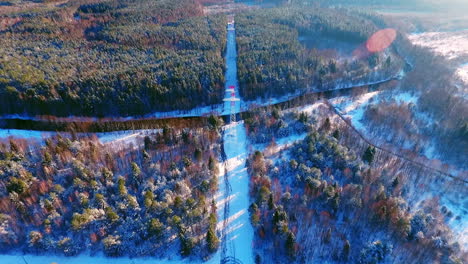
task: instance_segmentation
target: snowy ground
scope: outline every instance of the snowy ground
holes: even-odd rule
[[[449,59],[453,59],[464,55],[468,55],[468,30],[462,30],[464,31],[450,32],[430,32],[418,33],[412,34],[408,36],[409,38],[414,44],[422,46],[427,47],[444,56]]]
[[[220,180],[219,187],[219,196],[217,202],[218,208],[218,220],[224,219],[223,211],[227,201],[229,204],[229,212],[226,238],[220,239],[227,239],[227,249],[226,256],[231,256],[237,258],[243,263],[253,263],[253,248],[252,246],[254,231],[249,218],[248,208],[250,204],[249,199],[249,176],[245,164],[247,156],[247,141],[246,130],[242,121],[228,127],[224,132],[224,147],[227,159],[226,164],[230,187],[230,195],[226,196],[226,186],[223,180]],[[222,222],[217,226],[222,229]],[[219,256],[219,251],[214,259]]]
[[[450,185],[445,186],[444,184],[440,185],[439,183],[433,183],[428,186],[431,189],[423,191],[419,188],[415,189],[416,194],[407,194],[417,198],[411,202],[413,202],[412,210],[416,211],[421,207],[423,202],[433,200],[431,199],[437,198],[439,203],[439,207],[438,209],[442,211],[442,207],[446,207],[446,212],[441,212],[445,215],[445,221],[448,226],[453,232],[454,240],[458,242],[463,250],[468,251],[468,198],[467,189],[459,186],[454,188],[458,188],[455,192]],[[451,212],[453,216],[447,217],[447,212]]]
[[[137,137],[143,137],[146,135],[161,132],[161,129],[144,129],[142,130],[130,130],[110,132],[94,133],[77,133],[77,136],[82,136],[95,135],[99,140],[102,144],[123,143],[127,144],[134,143],[135,145]],[[0,129],[0,140],[3,139],[13,138],[26,139],[34,141],[43,142],[44,139],[57,135],[57,132],[37,131],[30,130],[8,129]],[[71,134],[63,131],[60,135],[67,137]]]
[[[380,92],[378,91],[367,93],[359,96],[355,98],[352,98],[348,96],[342,96],[331,99],[328,101],[336,108],[346,117],[350,118],[351,121],[354,127],[361,131],[361,132],[365,133],[367,132],[366,128],[362,122],[363,116],[366,108],[372,101]]]
[[[221,168],[221,172],[227,171],[227,175],[223,175],[223,179],[219,179],[219,188],[217,201],[218,221],[218,232],[223,235],[220,249],[211,260],[215,261],[225,257],[233,257],[241,261],[241,263],[253,263],[253,239],[254,231],[250,221],[248,210],[250,204],[249,191],[249,176],[245,164],[248,155],[246,130],[243,122],[232,122],[236,120],[231,120],[230,124],[225,126],[223,135],[224,149],[226,155],[225,168]],[[230,25],[228,30],[226,59],[227,67],[226,75],[224,112],[230,114],[239,113],[242,101],[239,97],[237,75],[237,59],[235,35],[234,25]]]
[[[17,138],[28,139],[37,140],[41,140],[44,138],[46,138],[56,134],[55,132],[36,131],[30,130],[10,129],[0,129],[0,139],[5,138],[10,138],[8,137]]]
[[[464,250],[468,250],[468,198],[466,194],[458,193],[454,193],[449,196],[442,197],[440,204],[445,206],[452,212],[454,216],[450,219],[449,218],[447,222],[449,226],[454,232],[461,246]]]
[[[464,82],[468,85],[468,62],[460,65],[460,67],[457,71],[457,73],[463,81]]]
[[[0,255],[0,263],[5,264],[153,264],[158,263],[156,264],[198,263],[187,259],[165,259],[143,258],[108,258],[104,256],[97,256],[81,255],[73,257],[57,256],[46,256],[24,255]]]
[[[410,34],[408,37],[412,43],[420,46],[427,47],[450,60],[463,61],[458,67],[457,72],[462,81],[466,84],[463,90],[466,94],[468,90],[468,29],[463,29],[465,30],[446,32],[427,32]]]
[[[267,156],[271,156],[275,155],[288,148],[294,144],[306,138],[307,134],[308,133],[303,133],[299,134],[295,134],[285,137],[281,138],[277,138],[274,145],[268,144],[267,143],[263,144],[257,144],[253,145],[253,149],[256,150],[262,151]]]
[[[101,143],[106,144],[108,144],[114,142],[121,142],[128,141],[139,136],[143,136],[162,132],[162,129],[145,129],[143,130],[130,130],[122,131],[110,132],[96,133],[95,135],[97,136]]]

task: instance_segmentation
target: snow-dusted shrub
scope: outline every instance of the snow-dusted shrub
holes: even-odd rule
[[[359,261],[360,264],[373,264],[384,263],[385,258],[392,252],[392,245],[385,242],[380,241],[376,241],[369,244],[364,248],[361,251]]]

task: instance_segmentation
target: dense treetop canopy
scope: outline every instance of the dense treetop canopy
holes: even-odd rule
[[[44,10],[31,9],[27,11],[2,15],[0,19],[8,25],[0,29],[0,74],[1,114],[47,114],[61,116],[73,115],[92,116],[114,116],[139,115],[157,111],[191,108],[220,101],[222,93],[225,40],[225,16],[202,17],[202,7],[198,2],[190,0],[174,1],[148,1],[116,0],[112,1],[75,1]]]
[[[292,6],[248,12],[236,16],[237,39],[239,52],[238,65],[238,71],[241,93],[246,99],[254,99],[258,97],[266,98],[313,87],[324,90],[333,89],[334,85],[347,82],[353,83],[366,82],[371,74],[377,73],[384,79],[394,75],[402,68],[402,61],[397,54],[390,49],[374,52],[366,50],[365,43],[370,36],[380,29],[371,17],[362,13],[352,13],[348,10],[331,8],[301,7]],[[321,43],[330,43],[321,47]]]

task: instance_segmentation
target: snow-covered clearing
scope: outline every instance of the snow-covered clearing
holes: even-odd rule
[[[247,150],[247,139],[246,130],[243,121],[239,122],[235,122],[231,117],[230,123],[223,128],[223,137],[225,157],[225,162],[221,166],[220,171],[225,174],[219,181],[219,189],[217,197],[217,203],[218,223],[217,228],[222,237],[220,238],[222,242],[220,248],[211,260],[220,262],[221,258],[232,257],[241,261],[241,263],[253,263],[253,239],[254,231],[250,221],[248,210],[250,204],[249,189],[249,176],[245,164],[248,155]],[[226,89],[225,99],[229,99],[236,98],[236,101],[229,101],[225,100],[223,112],[230,114],[234,114],[239,112],[241,108],[241,100],[239,97],[237,75],[237,59],[235,36],[235,32],[233,24],[229,24],[227,43],[226,61],[227,65],[225,91]]]
[[[162,132],[162,129],[146,129],[142,130],[131,130],[112,132],[96,133],[95,135],[98,137],[99,141],[103,144],[107,144],[107,145],[115,143],[131,143],[136,144],[139,137],[143,137],[147,135],[154,134],[156,134]]]
[[[10,138],[10,137],[14,138],[18,138],[36,140],[41,140],[44,138],[46,138],[56,134],[55,132],[38,131],[30,130],[10,129],[0,129],[0,139],[3,138]]]
[[[427,47],[444,56],[449,59],[453,59],[464,55],[468,55],[468,30],[462,30],[464,31],[450,32],[427,32],[423,33],[411,34],[408,37],[414,44],[422,46]]]
[[[366,108],[369,104],[380,92],[378,91],[367,93],[353,98],[348,96],[344,96],[333,98],[328,101],[336,108],[346,117],[350,119],[354,127],[355,127],[362,132],[367,132],[365,127],[362,121],[364,113]]]
[[[280,138],[276,140],[276,146],[278,146],[280,148],[286,148],[299,141],[304,140],[307,135],[307,133],[303,133],[301,134],[294,134],[286,137]]]
[[[466,60],[468,57],[468,29],[464,29],[464,30],[448,32],[430,32],[410,34],[408,37],[412,43],[421,46],[426,47],[447,58],[450,60],[460,59],[465,60],[459,66],[457,73],[463,82],[468,85],[468,64]],[[464,91],[466,92],[466,88]]]
[[[227,249],[226,256],[231,256],[236,258],[245,263],[253,263],[253,255],[252,244],[254,232],[253,228],[250,222],[250,218],[247,210],[250,204],[249,199],[249,176],[245,164],[247,156],[247,140],[246,131],[243,122],[237,122],[227,127],[224,132],[224,147],[226,155],[226,167],[222,166],[220,171],[227,170],[230,187],[230,194],[225,198],[226,190],[226,186],[223,180],[219,181],[219,194],[217,202],[218,218],[221,222],[224,217],[223,213],[225,204],[229,202],[229,215],[227,219],[226,237],[221,239],[227,239]],[[224,223],[218,223],[218,228],[222,228]],[[218,252],[213,259],[220,257]]]
[[[189,259],[182,259],[178,258],[166,259],[144,258],[129,258],[125,257],[119,258],[109,258],[101,255],[93,256],[83,254],[76,256],[72,257],[58,256],[47,256],[25,255],[0,255],[0,263],[5,264],[153,264],[157,263],[160,264],[195,263],[199,263]],[[210,263],[216,263],[215,261]]]
[[[314,113],[320,107],[324,105],[324,101],[320,100],[312,104],[300,107],[290,109],[293,111],[302,112],[304,112],[310,115]]]
[[[419,97],[415,95],[408,92],[401,92],[403,93],[398,93],[392,98],[401,104],[402,103],[410,104],[409,103],[417,104],[416,103]]]
[[[389,94],[385,94],[381,91],[373,91],[357,96],[353,97],[347,96],[342,96],[334,98],[328,101],[333,105],[343,114],[348,117],[352,118],[353,125],[362,126],[360,122],[363,116],[363,114],[367,106],[372,103],[377,103],[381,101],[386,100],[392,99],[401,104],[407,104],[411,103],[415,104],[418,100],[418,96],[407,92],[402,92]]]
[[[131,130],[110,132],[94,133],[77,133],[76,136],[96,136],[101,143],[105,145],[115,147],[115,143],[122,147],[127,146],[132,144],[136,145],[142,142],[142,138],[146,135],[158,133],[162,131],[161,129],[146,129],[142,130]],[[58,134],[65,137],[71,137],[71,134],[67,132],[63,132],[57,133],[58,132],[38,131],[27,130],[11,129],[0,129],[0,141],[1,139],[5,140],[9,138],[27,139],[28,140],[37,142],[41,144],[45,142],[44,139],[54,136]]]
[[[274,143],[272,145],[271,143],[267,144],[257,144],[253,145],[253,149],[256,150],[262,151],[268,157],[273,156],[290,147],[294,144],[306,138],[307,134],[308,133],[303,133],[299,134],[294,134],[289,136],[276,139]]]

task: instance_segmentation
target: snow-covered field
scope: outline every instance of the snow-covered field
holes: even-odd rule
[[[409,38],[414,44],[422,46],[427,47],[444,56],[449,59],[453,59],[464,55],[468,55],[468,30],[461,30],[463,31],[449,32],[433,32],[415,33],[408,36]]]
[[[468,86],[468,29],[463,30],[448,32],[430,32],[418,33],[410,34],[408,37],[412,43],[418,45],[429,48],[439,54],[451,60],[460,60],[464,61],[459,65],[457,72],[461,79],[465,82],[466,86]]]

